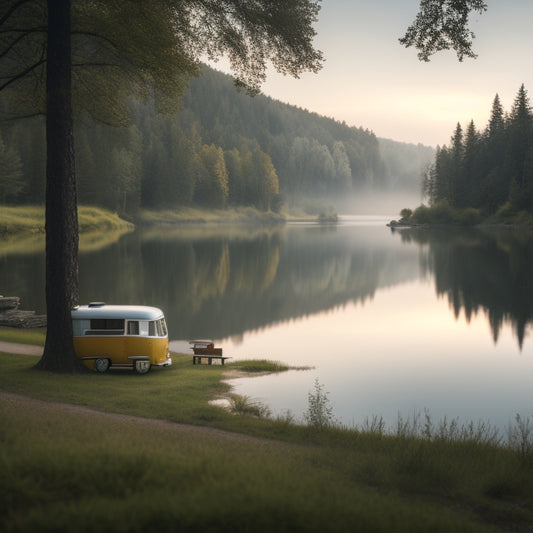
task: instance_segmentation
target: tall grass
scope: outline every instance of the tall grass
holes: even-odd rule
[[[211,399],[230,393],[229,386],[222,381],[226,366],[192,365],[191,356],[174,355],[172,368],[157,368],[142,378],[127,370],[70,377],[31,370],[36,358],[5,355],[0,355],[0,390],[40,398],[45,402],[0,394],[0,527],[2,531],[63,531],[75,524],[76,531],[273,531],[475,531],[524,530],[533,524],[533,461],[527,447],[516,449],[483,437],[492,433],[476,426],[463,433],[457,422],[433,423],[429,415],[398,419],[396,430],[388,431],[378,416],[367,421],[367,428],[348,428],[335,424],[320,428],[294,423],[292,417],[238,416],[208,403]],[[529,422],[523,418],[517,443],[531,434]],[[49,402],[66,402],[92,408],[78,411]],[[184,428],[173,423],[182,422],[205,427]],[[206,430],[206,426],[227,430],[233,433]],[[244,405],[256,402],[245,397]]]
[[[44,531],[141,531],[145,532],[176,531],[384,531],[406,532],[429,531],[489,531],[490,527],[477,521],[470,511],[450,508],[425,498],[423,504],[414,499],[368,487],[330,461],[321,467],[321,451],[309,446],[234,438],[230,435],[187,430],[174,426],[87,412],[58,411],[45,404],[2,401],[3,429],[0,486],[0,526],[4,533]]]

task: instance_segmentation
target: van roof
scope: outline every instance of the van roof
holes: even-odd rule
[[[84,305],[72,310],[71,313],[73,319],[93,319],[97,318],[108,319],[121,319],[144,320],[156,320],[164,317],[163,313],[159,308],[147,306],[131,305],[109,305],[101,303]]]

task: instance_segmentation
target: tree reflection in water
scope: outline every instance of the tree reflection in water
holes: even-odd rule
[[[467,321],[481,310],[485,313],[489,321],[494,341],[496,343],[503,325],[507,322],[511,324],[521,350],[528,327],[533,323],[533,232],[528,230],[494,229],[424,229],[412,228],[399,231],[403,242],[412,242],[428,247],[429,254],[423,255],[424,260],[423,268],[434,275],[437,294],[446,296],[457,318],[462,310]]]

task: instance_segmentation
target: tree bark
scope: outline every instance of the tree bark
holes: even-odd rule
[[[76,357],[73,345],[71,310],[78,302],[78,227],[71,96],[71,46],[70,42],[71,22],[71,0],[48,0],[48,28],[46,82],[47,102],[46,128],[47,150],[46,187],[46,288],[47,332],[43,356],[37,365],[40,369],[61,372],[75,372],[84,368]]]

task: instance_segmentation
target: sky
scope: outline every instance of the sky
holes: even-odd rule
[[[398,41],[418,12],[419,0],[322,0],[315,44],[324,54],[325,62],[319,74],[305,73],[298,79],[281,76],[271,69],[261,92],[276,99],[374,132],[378,137],[433,146],[449,145],[450,138],[458,122],[465,128],[472,119],[479,131],[486,127],[494,98],[497,93],[505,110],[509,112],[522,82],[528,91],[533,91],[533,39],[530,32],[533,10],[533,0],[487,0],[488,10],[484,13],[471,15],[470,29],[475,33],[474,50],[478,55],[477,59],[466,58],[460,63],[452,50],[434,55],[429,63],[418,61],[416,49],[403,47]],[[220,70],[225,70],[221,62],[212,66]]]

